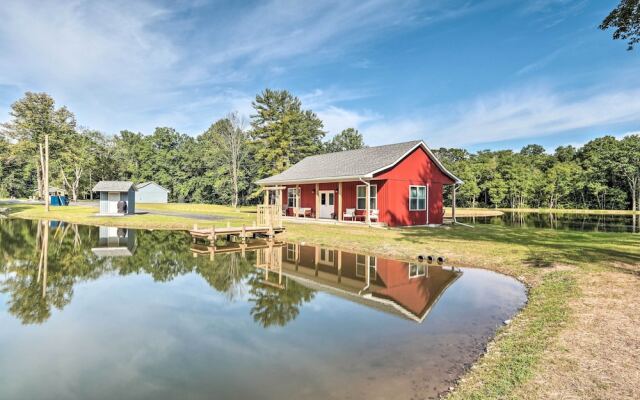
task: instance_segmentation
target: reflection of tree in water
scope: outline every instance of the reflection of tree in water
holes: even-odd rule
[[[3,249],[2,259],[5,266],[5,271],[12,274],[2,282],[0,292],[11,294],[8,304],[8,310],[25,324],[42,323],[50,317],[52,307],[61,309],[70,302],[73,292],[73,285],[77,274],[70,271],[77,268],[79,263],[85,263],[84,259],[80,260],[69,256],[65,249],[58,247],[56,252],[49,252],[49,245],[50,235],[55,242],[60,236],[60,243],[65,243],[62,234],[66,235],[66,231],[60,231],[60,227],[51,235],[48,221],[40,221],[35,225],[36,229],[35,235],[32,229],[34,225],[14,224],[4,224],[0,230],[0,240],[3,244]],[[77,239],[75,237],[70,242],[72,246]]]
[[[137,242],[136,250],[131,257],[114,258],[110,260],[114,269],[121,275],[146,273],[156,281],[163,282],[168,282],[179,276],[192,272],[194,267],[194,262],[190,255],[188,243],[188,237],[185,233],[166,231],[139,231],[136,236]]]
[[[246,279],[255,269],[255,262],[253,257],[248,258],[244,258],[238,253],[228,253],[219,255],[212,261],[201,259],[200,258],[195,270],[206,280],[209,285],[218,291],[224,293],[228,300],[233,300],[243,295],[244,283]],[[247,255],[252,257],[252,254]]]
[[[254,303],[251,311],[254,321],[258,322],[265,328],[272,326],[284,326],[297,317],[303,304],[310,301],[314,297],[315,291],[287,278],[286,283],[282,289],[265,283],[261,272],[255,271],[249,279],[249,284],[251,288],[249,292],[251,296],[250,301]]]
[[[300,306],[313,298],[313,291],[291,281],[282,290],[265,285],[255,268],[255,253],[247,252],[245,259],[237,253],[220,254],[213,260],[191,257],[189,236],[183,233],[163,231],[138,231],[136,238],[138,244],[132,257],[100,258],[91,251],[98,239],[98,228],[68,224],[50,225],[46,221],[0,220],[0,266],[4,268],[5,277],[0,279],[0,293],[8,294],[8,311],[25,324],[44,323],[51,315],[53,308],[61,309],[71,302],[75,283],[94,280],[108,273],[128,274],[148,274],[157,282],[167,282],[181,275],[196,272],[214,289],[225,294],[228,300],[232,300],[241,296],[245,286],[249,286],[250,300],[255,304],[251,311],[252,316],[265,327],[274,325],[283,326],[298,315]]]

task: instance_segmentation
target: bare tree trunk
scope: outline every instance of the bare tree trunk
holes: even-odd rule
[[[239,183],[240,167],[243,157],[245,142],[244,136],[245,134],[242,122],[236,113],[232,113],[227,116],[230,126],[230,131],[224,133],[225,147],[227,148],[229,165],[232,179],[232,188],[233,192],[232,197],[232,207],[237,208],[239,201]]]
[[[636,189],[637,184],[633,181],[631,179],[629,183],[630,184],[632,203],[631,210],[634,211],[637,209],[636,198],[635,194],[637,190]]]
[[[44,166],[43,170],[44,172],[43,176],[45,191],[44,189],[45,195],[45,211],[48,213],[50,209],[49,205],[50,201],[49,194],[49,135],[45,133],[45,138],[44,161]],[[46,260],[45,263],[46,266]]]
[[[44,176],[46,172],[45,168],[44,153],[42,144],[39,144],[39,148],[40,160],[38,171],[38,196],[40,200],[45,198],[44,180]]]
[[[63,169],[61,167],[61,174],[64,183],[71,193],[73,202],[77,202],[78,194],[78,190],[81,176],[83,171],[81,167],[75,166],[74,169],[74,182],[70,183]]]
[[[239,176],[237,157],[237,151],[234,151],[235,154],[232,161],[232,170],[233,188],[234,192],[232,201],[232,205],[235,209],[238,205],[238,198],[239,194],[238,181],[238,174]]]

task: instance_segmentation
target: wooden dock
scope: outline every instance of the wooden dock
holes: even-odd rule
[[[197,225],[194,225],[194,228],[189,232],[195,242],[198,239],[204,240],[214,244],[217,239],[222,237],[228,239],[235,237],[239,238],[242,243],[245,243],[247,238],[255,238],[260,235],[272,239],[279,233],[284,231],[284,227],[264,226],[249,226],[233,227],[229,226],[225,227],[217,227],[198,229]]]

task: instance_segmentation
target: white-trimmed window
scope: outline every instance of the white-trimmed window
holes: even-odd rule
[[[409,211],[422,211],[426,210],[427,186],[415,186],[411,185],[413,186],[409,186]]]
[[[366,185],[358,185],[356,189],[357,201],[357,210],[366,210]],[[377,210],[377,185],[373,183],[370,187],[370,210]]]
[[[426,268],[425,265],[421,264],[417,264],[411,263],[409,265],[409,279],[427,275],[426,274],[425,272]]]
[[[298,189],[296,188],[288,188],[287,191],[288,197],[287,206],[291,208],[298,208]]]

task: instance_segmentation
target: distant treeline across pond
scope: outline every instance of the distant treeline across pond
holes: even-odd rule
[[[51,153],[51,185],[65,189],[72,199],[89,197],[93,185],[100,180],[130,180],[136,182],[154,181],[169,189],[170,200],[194,203],[233,204],[250,204],[258,201],[256,180],[280,172],[307,156],[321,153],[361,148],[366,145],[362,136],[356,129],[348,128],[329,140],[321,119],[311,110],[303,108],[301,100],[285,90],[266,90],[256,95],[253,104],[255,113],[246,122],[234,112],[212,123],[210,127],[197,136],[183,134],[170,127],[158,127],[151,133],[132,132],[125,129],[114,135],[76,126],[75,114],[65,107],[56,108],[54,100],[47,93],[27,93],[11,106],[9,120],[0,126],[0,197],[30,197],[44,193],[40,147],[48,133]],[[440,148],[434,152],[448,168],[465,182],[457,190],[458,206],[615,209],[637,209],[640,204],[640,135],[629,135],[622,138],[605,136],[592,140],[581,147],[561,146],[550,153],[542,146],[534,144],[525,146],[520,150],[484,150],[473,153],[459,148]],[[450,204],[451,196],[445,192],[445,202]]]

